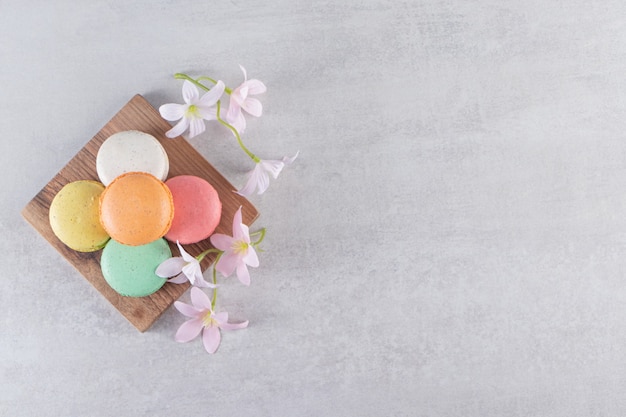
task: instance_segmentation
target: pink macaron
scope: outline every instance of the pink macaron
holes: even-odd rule
[[[222,205],[217,192],[213,186],[200,177],[188,175],[182,175],[171,178],[165,182],[173,197],[174,215],[170,229],[165,235],[166,239],[173,242],[177,241],[181,244],[189,244],[198,242],[209,237],[218,225],[221,217]]]

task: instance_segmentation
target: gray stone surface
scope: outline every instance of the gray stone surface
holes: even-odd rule
[[[626,416],[626,255],[626,5],[621,1],[286,1],[29,1],[0,1],[0,134],[1,156],[0,257],[3,272],[0,294],[0,414],[10,416],[206,415],[239,416]],[[215,76],[234,86],[240,81],[239,64],[268,85],[263,118],[249,121],[246,143],[262,157],[275,158],[300,150],[300,157],[262,196],[251,199],[263,213],[256,226],[269,228],[260,267],[252,271],[252,286],[244,289],[234,278],[225,282],[219,304],[237,318],[251,320],[249,329],[225,334],[217,355],[207,355],[199,340],[180,345],[172,339],[184,317],[171,308],[148,333],[139,334],[20,217],[20,210],[134,93],[142,93],[154,106],[180,100],[180,83],[170,77],[178,71]],[[225,129],[214,125],[191,142],[234,184],[241,185],[249,165]]]

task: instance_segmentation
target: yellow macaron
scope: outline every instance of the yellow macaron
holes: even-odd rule
[[[82,252],[92,252],[101,249],[109,239],[109,235],[102,226],[99,219],[99,199],[105,188],[99,181],[82,180],[66,184],[55,196],[51,203],[49,211],[49,221],[54,234],[66,245],[74,250]]]

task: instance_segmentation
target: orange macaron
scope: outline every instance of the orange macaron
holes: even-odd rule
[[[105,231],[116,241],[123,244],[133,246],[143,245],[154,241],[164,236],[171,226],[174,215],[173,196],[164,183],[152,175],[144,172],[128,172],[117,177],[109,184],[101,195],[99,211],[101,224]]]

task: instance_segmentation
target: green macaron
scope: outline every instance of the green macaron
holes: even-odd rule
[[[134,246],[125,245],[111,239],[104,248],[101,258],[101,265],[102,273],[106,281],[115,291],[124,296],[135,297],[141,297],[149,295],[160,289],[167,280],[156,275],[155,270],[162,262],[170,258],[172,254],[168,244],[163,238],[144,245]]]

